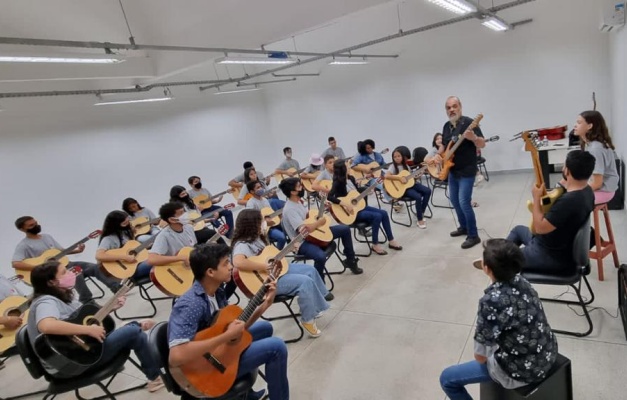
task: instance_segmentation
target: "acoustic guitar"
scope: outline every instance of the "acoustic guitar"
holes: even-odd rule
[[[193,273],[191,269],[185,265],[184,261],[177,261],[172,263],[153,267],[150,273],[150,277],[155,286],[168,296],[179,297],[192,287],[194,279]],[[206,243],[214,243],[223,235],[228,231],[228,226],[223,225],[218,228],[216,233]],[[176,255],[185,256],[188,260],[190,254],[194,248],[192,247],[183,247]]]
[[[150,219],[147,217],[138,217],[131,220],[130,224],[133,230],[134,236],[139,236],[149,234],[152,228],[152,226],[157,224],[162,220],[159,218]]]
[[[204,229],[206,226],[206,222],[215,220],[218,218],[208,217],[202,216],[200,212],[196,211],[190,211],[189,216],[191,219],[191,224],[193,225],[194,231],[198,231]],[[211,212],[213,213],[219,213],[225,210],[231,210],[235,208],[235,203],[230,203]]]
[[[332,180],[327,180],[323,179],[323,180],[318,181],[318,184],[327,190],[330,191],[332,187]]]
[[[301,176],[301,182],[306,191],[311,192],[315,192],[314,188],[313,190],[313,185],[316,179],[320,173],[322,171],[315,171],[312,173],[313,177],[311,178],[302,178]]]
[[[266,191],[266,192],[262,197],[268,198],[273,196],[276,194],[276,190],[279,188],[276,186],[274,186]],[[253,197],[253,194],[249,192],[245,196],[244,194],[243,200],[246,201],[247,201]]]
[[[33,267],[31,270],[20,269],[16,269],[17,273],[25,283],[31,285],[31,271],[36,267],[43,264],[48,261],[57,261],[66,268],[70,260],[66,257],[75,250],[80,245],[85,243],[91,239],[94,239],[100,236],[102,232],[101,230],[95,230],[85,237],[68,247],[62,250],[56,249],[50,249],[43,252],[40,256],[23,260],[21,261]]]
[[[138,264],[148,259],[148,250],[159,234],[153,236],[144,243],[134,240],[129,240],[120,248],[107,250],[105,254],[119,257],[119,259],[115,261],[106,261],[102,262],[102,266],[107,273],[116,278],[120,279],[124,279],[132,277],[136,271]],[[132,255],[135,257],[135,261],[131,262],[122,260],[121,258],[128,255]]]
[[[277,182],[278,183],[279,183],[284,179],[286,179],[292,177],[297,177],[303,172],[307,169],[307,167],[303,167],[303,168],[297,170],[297,169],[293,167],[286,170],[284,170],[288,172],[285,174],[275,174],[275,178]]]
[[[525,151],[530,152],[533,165],[536,182],[535,183],[536,187],[543,187],[543,192],[540,201],[542,213],[546,214],[557,200],[564,192],[564,188],[560,186],[548,192],[546,188],[542,172],[542,168],[539,159],[538,148],[541,144],[538,133],[533,132],[523,132],[521,135],[525,143]],[[533,200],[527,200],[528,211],[533,212]],[[535,231],[532,218],[530,225],[530,229],[533,234]]]
[[[381,182],[384,178],[378,177],[375,184],[373,184],[361,193],[356,190],[352,190],[345,196],[339,198],[340,204],[331,204],[331,213],[338,223],[346,225],[350,225],[354,223],[356,219],[357,213],[365,208],[366,204],[364,199],[376,189],[377,184]],[[346,204],[352,205],[353,209],[352,213],[348,213],[341,204]]]
[[[375,177],[381,177],[381,170],[386,168],[393,163],[387,163],[383,165],[379,165],[376,161],[373,161],[368,164],[357,164],[361,167],[368,167],[370,170],[370,172],[365,172],[357,170],[353,168],[349,168],[349,174],[353,176],[356,180],[365,179],[366,175],[371,174]],[[385,149],[379,153],[383,155],[389,152],[389,148],[385,148]]]
[[[407,190],[415,185],[415,179],[416,179],[425,173],[428,167],[424,166],[412,172],[405,170],[398,172],[400,173],[395,176],[408,179],[405,184],[400,180],[393,179],[389,179],[387,175],[385,180],[383,182],[384,187],[387,193],[393,198],[398,199],[402,197]]]
[[[7,317],[22,317],[22,323],[17,329],[9,329],[3,325],[0,325],[0,354],[4,353],[7,350],[15,345],[15,336],[20,327],[27,323],[29,308],[28,298],[21,296],[8,296],[0,304],[0,315]]]
[[[333,234],[330,228],[330,218],[324,215],[326,207],[327,194],[320,194],[320,204],[318,210],[309,210],[308,215],[303,224],[311,224],[316,223],[319,219],[324,219],[324,224],[316,229],[316,230],[309,233],[305,240],[322,247],[326,247],[333,239]]]
[[[446,180],[451,168],[455,165],[453,161],[454,154],[465,139],[461,133],[456,141],[451,140],[448,144],[444,152],[441,163],[437,163],[430,166],[429,171],[434,178],[441,180]],[[475,129],[479,124],[483,117],[484,116],[480,112],[466,129],[466,131]]]
[[[280,216],[282,215],[283,209],[278,209],[280,210],[275,211],[270,207],[263,207],[260,211],[264,219],[269,219],[272,223],[273,224],[268,226],[270,227],[279,226],[281,221],[280,220]]]
[[[40,334],[36,338],[33,346],[36,354],[44,361],[46,365],[53,369],[52,375],[62,374],[63,378],[79,375],[99,361],[103,353],[103,343],[88,335],[62,335]],[[118,298],[124,295],[134,286],[130,280],[125,280],[118,291],[101,308],[93,303],[84,304],[69,317],[65,322],[81,325],[102,325],[108,336],[115,328],[115,323],[109,315],[116,307]]]
[[[288,272],[289,265],[285,257],[290,252],[307,236],[307,232],[302,232],[297,236],[280,251],[274,245],[269,245],[264,248],[261,253],[256,256],[249,257],[249,260],[268,265],[281,264],[281,270],[279,274],[274,276],[279,278]],[[258,271],[244,271],[234,267],[233,272],[233,277],[234,281],[238,287],[247,297],[251,297],[254,293],[260,289],[264,282],[268,277],[268,270]]]
[[[233,189],[229,188],[229,189],[216,194],[210,197],[206,194],[202,194],[197,196],[192,199],[194,203],[198,208],[198,209],[202,211],[209,208],[213,206],[213,202],[218,198],[228,193],[232,193]]]
[[[181,388],[191,395],[198,398],[219,398],[229,391],[233,385],[238,374],[240,355],[252,344],[252,335],[245,329],[240,337],[217,347],[212,351],[200,355],[179,367],[170,366],[170,373]],[[273,281],[280,272],[281,268],[280,263],[269,270],[267,278],[263,282],[244,310],[236,305],[229,305],[218,311],[210,327],[198,332],[192,341],[201,341],[214,338],[224,333],[230,323],[236,320],[246,322],[251,318],[255,311],[263,302],[267,289],[266,285]]]

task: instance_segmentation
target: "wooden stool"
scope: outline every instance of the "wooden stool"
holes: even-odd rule
[[[602,282],[604,279],[603,260],[608,254],[612,254],[615,266],[617,269],[619,266],[619,261],[611,225],[609,210],[607,203],[605,203],[596,205],[593,212],[594,232],[594,241],[595,245],[594,250],[589,250],[589,258],[596,260],[598,268],[598,279]],[[602,241],[599,220],[599,211],[603,212],[606,229],[608,237],[608,241]]]

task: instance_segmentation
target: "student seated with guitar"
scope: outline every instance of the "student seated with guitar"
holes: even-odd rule
[[[273,210],[277,210],[281,209],[285,205],[285,201],[279,199],[274,190],[270,194],[268,189],[267,179],[265,180],[258,174],[254,167],[250,167],[245,170],[244,175],[244,186],[240,192],[240,195],[237,201],[239,205],[247,206],[246,205],[251,196],[247,187],[247,184],[254,181],[258,181],[266,192],[263,196],[269,199],[268,200]]]
[[[310,336],[316,338],[322,333],[316,326],[315,319],[330,307],[327,302],[334,298],[333,294],[328,291],[316,269],[309,265],[301,263],[290,263],[288,271],[276,281],[276,295],[297,296],[299,306],[302,317],[301,324]],[[235,233],[232,244],[232,253],[233,267],[240,271],[267,271],[268,267],[267,263],[249,259],[258,255],[269,245],[263,232],[263,219],[261,213],[257,210],[247,209],[241,211],[237,218]]]
[[[292,151],[291,147],[285,147],[283,150],[283,154],[286,156],[285,160],[279,165],[275,171],[275,175],[285,175],[291,177],[297,176],[297,171],[301,169],[298,161],[292,158]],[[293,171],[288,171],[291,169]]]
[[[365,177],[373,178],[372,173],[372,167],[371,163],[375,162],[380,167],[384,167],[386,163],[381,153],[375,151],[375,142],[371,139],[367,139],[358,143],[358,155],[352,158],[351,167],[352,169],[363,173]],[[382,183],[377,183],[377,189],[381,191],[385,200],[389,202],[393,199],[389,196],[388,196],[384,189]],[[371,179],[367,182],[367,186],[369,186],[376,183],[375,179]]]
[[[283,340],[272,336],[273,328],[269,322],[256,320],[273,304],[276,290],[276,281],[269,280],[263,301],[248,318],[232,320],[224,330],[220,329],[214,337],[195,340],[196,335],[208,328],[221,317],[220,311],[228,305],[222,285],[230,281],[232,276],[231,253],[229,248],[222,244],[205,244],[195,247],[190,256],[190,264],[195,278],[192,288],[177,300],[172,309],[168,323],[169,361],[170,368],[177,368],[185,371],[185,365],[198,365],[198,362],[206,362],[202,355],[211,353],[240,350],[234,345],[232,350],[226,347],[252,336],[252,342],[241,354],[233,364],[224,365],[227,369],[236,368],[237,376],[242,376],[264,365],[270,400],[289,400],[289,384],[287,376],[287,348]],[[256,400],[262,398],[264,391],[248,394],[247,400]],[[191,400],[197,397],[184,392],[182,400]],[[211,383],[210,379],[200,378],[206,383]],[[255,306],[252,302],[246,310]],[[227,306],[231,308],[238,306]]]
[[[99,263],[120,261],[132,263],[137,261],[135,255],[131,254],[120,256],[108,254],[109,250],[122,248],[127,242],[135,239],[130,223],[130,218],[125,212],[116,210],[111,212],[107,215],[103,224],[102,233],[99,242],[98,250],[96,251],[95,258]],[[138,279],[149,276],[152,266],[144,262],[140,262],[131,278]]]
[[[143,333],[155,324],[153,320],[146,320],[139,322],[131,322],[108,334],[102,325],[85,325],[63,321],[74,314],[81,307],[81,303],[74,300],[73,288],[76,282],[76,275],[55,261],[51,261],[37,267],[32,272],[33,295],[27,325],[28,336],[34,348],[36,339],[40,334],[69,336],[73,335],[88,336],[95,339],[103,345],[102,358],[87,370],[97,372],[100,367],[105,365],[118,355],[121,351],[132,349],[140,362],[142,371],[148,380],[147,388],[149,392],[155,392],[164,386],[160,377],[158,361],[154,360],[148,346],[147,336]],[[54,367],[47,364],[46,359],[41,359],[42,364],[50,373],[62,378],[71,378],[61,371],[56,371]],[[119,296],[113,309],[117,310],[125,304],[126,296]]]
[[[64,248],[50,235],[41,233],[42,228],[34,218],[30,216],[24,216],[19,218],[14,222],[17,229],[24,233],[26,237],[20,241],[16,247],[12,260],[12,265],[18,275],[20,270],[31,271],[35,268],[32,264],[25,262],[25,260],[38,257],[48,250],[53,249],[63,250]],[[69,269],[78,267],[83,272],[77,276],[76,290],[79,294],[79,301],[82,303],[92,300],[92,293],[84,281],[84,276],[94,277],[105,285],[114,293],[119,289],[120,285],[118,280],[108,277],[102,272],[96,264],[92,263],[71,261],[68,265]],[[77,245],[75,249],[71,250],[68,254],[78,254],[84,251],[85,245],[82,243]]]
[[[174,262],[181,261],[189,265],[188,257],[178,255],[179,251],[185,247],[194,247],[197,243],[197,237],[192,226],[189,222],[189,216],[182,202],[170,202],[161,206],[159,210],[160,218],[168,224],[156,238],[149,252],[147,263],[152,266],[166,265]]]
[[[328,143],[330,147],[325,150],[321,155],[324,159],[327,155],[331,155],[335,157],[337,159],[345,159],[346,157],[342,148],[337,146],[337,143],[335,138],[331,136],[332,137],[328,137]]]
[[[240,190],[242,190],[245,185],[245,171],[250,168],[254,168],[253,162],[247,161],[243,163],[243,168],[244,172],[243,172],[232,179],[228,182],[228,185],[237,191],[233,194],[237,196]],[[265,177],[260,171],[257,175],[259,180],[265,185],[269,185],[271,180],[272,176]]]
[[[130,217],[132,222],[139,218],[145,219],[150,228],[147,233],[144,233],[139,235],[135,234],[135,240],[143,243],[159,232],[160,219],[148,208],[140,206],[137,200],[131,197],[124,199],[122,206],[122,210],[126,212]]]
[[[246,209],[254,209],[260,211],[265,208],[272,209],[272,208],[268,199],[264,197],[265,190],[259,181],[252,181],[247,183],[247,188],[252,197],[246,202]],[[286,243],[286,237],[280,225],[273,225],[274,223],[271,218],[266,218],[266,222],[268,227],[268,236],[271,241],[274,242],[279,250],[283,249]]]
[[[365,222],[371,225],[372,233],[372,251],[379,255],[386,255],[387,253],[379,244],[379,230],[382,226],[388,238],[389,242],[388,248],[396,250],[402,250],[402,246],[395,240],[392,231],[388,213],[384,210],[376,208],[367,205],[363,210],[359,211],[356,216],[356,222]],[[341,198],[346,196],[351,191],[357,191],[357,185],[354,177],[349,175],[344,160],[335,160],[334,167],[333,184],[328,196],[328,200],[333,203],[339,204],[345,209],[348,214],[353,214],[353,205],[341,202]]]
[[[302,227],[311,232],[324,225],[325,221],[321,219],[314,223],[308,224],[304,224],[308,214],[308,208],[301,202],[305,192],[302,184],[298,178],[287,178],[280,183],[279,187],[283,193],[288,199],[283,209],[282,220],[283,227],[289,238],[295,238]],[[346,259],[342,261],[343,265],[350,270],[354,274],[362,274],[363,270],[358,265],[358,260],[355,255],[350,229],[348,226],[341,225],[330,226],[334,239],[340,239],[344,248],[344,252]],[[326,261],[326,257],[324,249],[313,243],[306,241],[300,244],[297,254],[305,256],[306,258],[314,260],[314,266],[324,281],[324,272]]]
[[[189,195],[183,186],[178,185],[171,187],[170,194],[170,202],[180,202],[186,213],[194,212],[201,216],[201,213],[190,198]],[[217,231],[210,229],[206,226],[198,230],[190,227],[194,232],[194,233],[198,243],[206,243]],[[187,222],[190,222],[193,218],[186,214]],[[207,222],[212,219],[208,217],[203,220]],[[212,218],[218,217],[215,212]],[[221,237],[218,241],[225,242]],[[164,218],[160,215],[162,219]]]
[[[201,214],[208,217],[216,217],[213,211],[218,210],[218,216],[220,217],[224,217],[228,226],[228,230],[225,236],[231,238],[233,230],[233,226],[234,220],[232,211],[225,209],[219,210],[221,208],[217,204],[221,202],[223,198],[223,195],[213,199],[211,207],[205,208]],[[192,200],[198,196],[202,195],[207,196],[208,199],[212,199],[212,195],[207,189],[202,187],[201,179],[197,176],[192,176],[188,178],[188,182],[191,188],[188,192],[189,196]],[[220,226],[219,220],[215,220],[212,224],[216,227]]]
[[[337,158],[332,155],[326,155],[323,160],[324,164],[324,168],[316,178],[312,186],[314,190],[324,193],[328,194],[332,186],[325,187],[321,182],[323,181],[328,182],[332,182],[333,178],[333,167],[334,163]]]
[[[439,132],[434,135],[432,142],[432,148],[429,152],[427,156],[425,157],[424,162],[429,165],[433,165],[437,163],[437,161],[435,158],[436,155],[441,155],[445,152],[445,148],[442,142],[442,137],[443,139],[442,133]]]
[[[568,153],[562,172],[564,178],[563,183],[566,192],[558,198],[546,214],[542,213],[541,198],[544,188],[532,186],[533,208],[532,216],[534,231],[533,235],[529,227],[520,225],[513,228],[507,239],[518,245],[526,245],[522,250],[525,260],[524,271],[559,272],[574,265],[573,254],[573,242],[579,229],[589,217],[594,207],[594,193],[588,183],[595,167],[595,158],[588,151],[574,150]]]
[[[426,223],[424,220],[424,213],[428,206],[428,203],[431,196],[431,189],[416,180],[414,186],[405,190],[403,197],[409,197],[415,201],[416,213],[418,221],[417,226],[422,229],[426,229]],[[397,148],[393,151],[392,156],[393,164],[385,173],[384,179],[397,180],[404,184],[407,183],[407,177],[401,177],[397,175],[402,171],[412,172],[411,171],[407,164],[407,159]]]
[[[17,289],[11,282],[11,281],[2,275],[0,275],[0,305],[2,301],[9,297],[17,296],[21,296],[21,294]],[[22,315],[18,315],[6,314],[4,315],[0,313],[0,328],[3,327],[9,330],[15,330],[21,326],[23,322]],[[0,349],[0,355],[2,352]]]
[[[306,168],[300,175],[301,180],[304,179],[315,179],[317,176],[323,169],[322,167],[324,162],[322,157],[320,155],[313,153],[309,160],[309,164]]]

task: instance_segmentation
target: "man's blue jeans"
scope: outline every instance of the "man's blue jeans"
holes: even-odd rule
[[[485,382],[493,380],[489,375],[486,362],[482,364],[475,360],[469,362],[448,367],[440,374],[440,383],[443,390],[450,400],[473,400],[465,388],[465,385],[469,384]]]
[[[461,228],[467,230],[468,237],[478,237],[478,233],[477,229],[476,220],[473,208],[471,204],[473,187],[475,176],[467,177],[457,177],[451,172],[448,177],[448,182],[450,199],[456,212],[459,223]]]
[[[536,272],[551,273],[549,272],[562,273],[573,263],[572,257],[567,256],[561,257],[555,257],[544,250],[535,242],[535,239],[530,230],[527,226],[518,225],[512,229],[507,238],[507,240],[514,242],[518,246],[522,245],[526,246],[521,249],[525,260],[523,270],[527,272]]]

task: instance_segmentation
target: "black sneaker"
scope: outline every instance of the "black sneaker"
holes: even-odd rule
[[[348,260],[348,259],[344,261],[344,266],[349,269],[350,269],[352,273],[357,275],[363,273],[363,269],[358,266],[358,260],[356,259]]]
[[[334,297],[333,293],[330,292],[324,297],[326,301],[331,301],[335,298]]]
[[[453,237],[457,237],[467,235],[467,230],[464,228],[458,228],[457,230],[450,232],[450,236]]]
[[[467,237],[465,241],[462,243],[461,248],[464,249],[468,249],[480,243],[481,241],[480,237],[476,236],[477,237]]]

